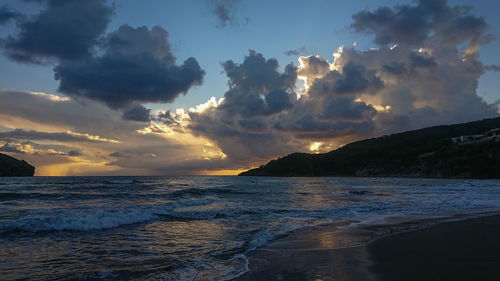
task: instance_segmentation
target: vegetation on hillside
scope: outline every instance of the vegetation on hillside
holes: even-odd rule
[[[452,141],[452,137],[484,134],[493,129],[500,127],[500,118],[494,118],[462,124],[438,126],[360,141],[349,144],[327,153],[319,154],[294,153],[270,162],[263,166],[241,173],[244,176],[352,176],[409,177],[439,177],[462,178],[500,178],[500,144],[499,137],[486,141],[478,141],[467,143],[456,143]]]

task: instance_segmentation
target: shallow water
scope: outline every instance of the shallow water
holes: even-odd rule
[[[457,213],[469,214],[478,212],[500,210],[500,180],[466,180],[367,178],[271,178],[249,177],[34,177],[30,178],[0,178],[0,275],[2,280],[65,280],[69,279],[168,280],[224,280],[240,275],[247,270],[247,253],[275,238],[297,229],[339,222],[368,224],[389,216],[404,215],[432,216],[436,214]]]

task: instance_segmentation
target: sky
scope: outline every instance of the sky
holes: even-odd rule
[[[37,167],[34,175],[148,175],[235,174],[292,152],[322,153],[332,150],[352,141],[436,125],[458,123],[499,116],[500,94],[500,20],[496,14],[500,7],[500,1],[479,0],[355,1],[256,1],[234,0],[138,1],[70,0],[0,1],[0,152],[25,160]]]

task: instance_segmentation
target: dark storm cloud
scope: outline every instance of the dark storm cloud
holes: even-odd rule
[[[427,57],[420,55],[416,53],[411,53],[409,57],[410,65],[412,67],[421,67],[425,68],[437,66],[437,63],[436,63],[434,58],[429,56]]]
[[[313,93],[312,87],[308,95],[298,99],[294,90],[297,79],[297,68],[292,65],[287,65],[281,73],[277,60],[273,58],[267,59],[261,54],[251,50],[241,64],[230,61],[224,62],[223,66],[229,81],[229,89],[219,104],[200,112],[189,112],[189,123],[186,127],[192,134],[205,136],[216,142],[218,147],[228,156],[229,161],[241,161],[274,157],[308,147],[310,140],[325,139],[334,137],[361,136],[369,135],[375,127],[371,119],[377,113],[372,107],[362,102],[354,102],[357,94],[374,92],[382,86],[381,81],[376,77],[375,72],[358,65],[347,65],[343,73],[329,70],[330,66],[328,62],[320,57],[301,57],[301,63],[309,69],[302,68],[300,76],[317,77],[313,84],[327,84],[332,85],[330,90]],[[166,124],[174,130],[182,125],[175,121],[175,114],[169,113]],[[362,83],[358,88],[348,83]],[[330,71],[332,75],[326,75]]]
[[[17,12],[10,9],[9,8],[7,5],[2,5],[4,6],[0,6],[0,25],[8,22],[11,20],[20,20],[24,18],[25,17],[21,14]]]
[[[249,50],[249,55],[245,57],[244,62],[240,64],[235,63],[231,60],[222,63],[222,65],[226,74],[229,79],[230,88],[235,88],[246,91],[253,91],[261,93],[266,91],[270,91],[280,89],[290,89],[294,87],[295,79],[296,79],[295,68],[292,64],[285,66],[285,72],[282,74],[278,72],[279,62],[274,58],[268,59],[266,60],[263,55],[253,50]]]
[[[375,34],[374,41],[380,45],[384,45],[396,43],[419,47],[428,38],[437,34],[441,44],[446,44],[455,45],[467,41],[476,44],[487,30],[488,26],[482,17],[477,17],[470,14],[472,8],[464,6],[460,6],[452,7],[448,6],[446,0],[420,0],[414,5],[401,5],[394,8],[386,7],[382,7],[372,11],[362,11],[352,16],[353,20],[351,27],[357,32],[365,32]]]
[[[18,149],[17,147],[13,146],[12,146],[7,142],[2,146],[0,147],[0,151],[5,152],[15,153],[18,154],[25,154],[25,152]]]
[[[279,155],[288,151],[291,139],[287,136],[274,133],[269,127],[274,117],[292,108],[297,96],[294,91],[295,83],[297,78],[296,67],[291,64],[285,66],[283,71],[280,71],[278,62],[275,58],[266,59],[261,53],[251,50],[241,64],[231,61],[222,62],[222,65],[228,79],[229,90],[224,94],[224,98],[216,107],[212,106],[200,112],[189,112],[189,123],[187,129],[195,135],[201,135],[215,141],[220,148],[233,160],[244,161],[251,159],[265,157],[269,155]],[[175,114],[169,113],[161,116],[167,115],[164,123],[175,129],[180,123],[175,120]]]
[[[91,48],[96,44],[99,36],[104,32],[112,14],[112,8],[106,5],[105,0],[88,0],[84,1],[74,0],[63,1],[59,0],[42,1],[45,6],[38,14],[23,21],[19,21],[17,25],[18,29],[17,34],[10,35],[1,41],[4,52],[10,59],[20,62],[29,63],[42,63],[49,59],[64,59],[64,60],[81,58],[89,56],[91,52]]]
[[[103,0],[77,1],[48,0],[40,2],[44,6],[38,14],[17,21],[18,33],[10,35],[0,41],[4,53],[14,61],[29,63],[55,63],[54,73],[55,79],[60,81],[58,91],[68,96],[99,101],[114,109],[127,107],[135,103],[150,102],[171,102],[181,94],[186,94],[191,87],[202,83],[204,73],[195,58],[188,58],[178,66],[168,41],[168,32],[158,25],[150,30],[146,27],[134,28],[124,24],[117,30],[106,35],[103,34],[109,22],[113,9]],[[0,11],[6,20],[17,16],[4,7]]]
[[[224,102],[220,105],[221,110],[229,114],[238,114],[244,116],[254,116],[274,114],[292,106],[291,102],[291,98],[297,75],[296,68],[291,64],[287,65],[284,72],[280,73],[278,70],[279,65],[276,59],[266,59],[260,54],[250,49],[248,57],[247,55],[242,64],[237,64],[230,60],[222,63],[225,72],[230,81],[228,82],[230,89],[224,94]]]
[[[351,121],[366,120],[370,120],[376,115],[376,111],[373,107],[369,106],[362,102],[355,102],[349,98],[341,97],[335,99],[329,100],[327,104],[326,103],[324,107],[321,114],[319,116],[324,119],[336,120]]]
[[[443,39],[453,44],[458,44],[465,40],[478,41],[481,35],[485,33],[488,29],[488,25],[483,18],[465,14],[465,12],[462,13],[458,13],[450,24],[444,28],[442,35]]]
[[[272,114],[277,113],[289,108],[293,107],[293,105],[291,101],[291,95],[285,91],[283,90],[278,90],[270,92],[266,95],[265,96],[265,101],[267,105],[269,115],[270,114]]]
[[[175,65],[175,57],[172,55],[168,41],[168,32],[158,25],[149,30],[145,27],[133,28],[127,25],[123,25],[116,31],[108,35],[104,43],[104,52],[101,56],[89,57],[81,60],[63,61],[54,69],[56,79],[60,81],[59,91],[69,96],[96,100],[104,103],[112,108],[122,108],[130,105],[135,102],[172,102],[179,94],[185,94],[192,86],[201,84],[205,73],[200,67],[196,59],[191,57],[187,59],[180,65]]]
[[[418,7],[412,7],[405,5],[394,9],[387,7],[382,7],[377,9],[373,12],[363,11],[352,16],[354,21],[351,26],[355,31],[360,32],[366,31],[375,33],[375,43],[382,45],[398,42],[405,43],[411,45],[417,44],[425,39],[430,30],[430,23],[427,13]]]
[[[354,101],[363,94],[375,94],[382,89],[384,84],[376,75],[376,71],[366,69],[363,65],[351,63],[346,64],[341,71],[331,70],[328,62],[320,57],[313,57],[300,57],[301,67],[297,72],[308,78],[314,78],[313,82],[306,95],[295,102],[294,106],[281,115],[276,117],[273,123],[273,128],[278,131],[287,133],[296,138],[303,139],[326,139],[340,137],[360,137],[370,135],[375,128],[373,118],[377,112],[372,106],[360,101]]]
[[[15,129],[15,130],[4,132],[0,132],[0,140],[8,141],[13,140],[51,140],[65,142],[98,142],[107,141],[104,139],[98,139],[90,137],[89,135],[64,132],[56,133],[44,132],[36,131],[32,130],[28,131],[21,129]]]
[[[256,132],[264,131],[267,127],[266,121],[265,120],[257,119],[243,119],[238,121],[239,125],[246,130]]]
[[[341,73],[334,70],[329,73],[322,79],[316,79],[311,90],[313,94],[329,94],[333,93],[340,94],[351,94],[363,92],[374,93],[382,88],[384,84],[376,75],[376,70],[367,70],[363,65],[351,63],[347,63],[342,69]]]
[[[383,65],[382,67],[382,71],[394,75],[416,75],[416,71],[421,68],[422,69],[430,69],[435,67],[438,65],[434,57],[430,56],[423,55],[413,52],[411,52],[408,57],[408,60],[404,62],[398,62],[394,61]]]
[[[148,109],[143,106],[139,104],[135,104],[123,112],[122,117],[125,120],[137,121],[142,122],[149,122],[151,118],[150,113],[151,109]]]
[[[234,11],[235,5],[237,5],[240,0],[210,0],[210,2],[213,14],[216,16],[220,23],[223,27],[228,25],[229,24],[236,24],[236,20],[235,18]]]
[[[387,64],[384,64],[382,68],[385,72],[395,75],[401,75],[407,73],[408,70],[405,64],[404,63],[396,62],[391,62]]]
[[[372,70],[368,70],[362,65],[358,65],[351,63],[349,63],[343,67],[342,77],[335,81],[334,88],[335,92],[342,94],[343,93],[352,93],[362,91],[366,91],[373,92],[383,87],[383,82],[375,75],[376,71]]]

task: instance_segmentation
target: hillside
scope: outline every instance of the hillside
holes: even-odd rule
[[[294,153],[270,162],[263,166],[241,173],[240,176],[363,176],[386,177],[434,177],[457,178],[500,178],[500,132],[495,128],[500,128],[500,117],[461,124],[437,126],[354,142],[327,153],[319,154]]]
[[[19,160],[10,156],[0,153],[0,176],[33,176],[35,168],[23,160]]]

